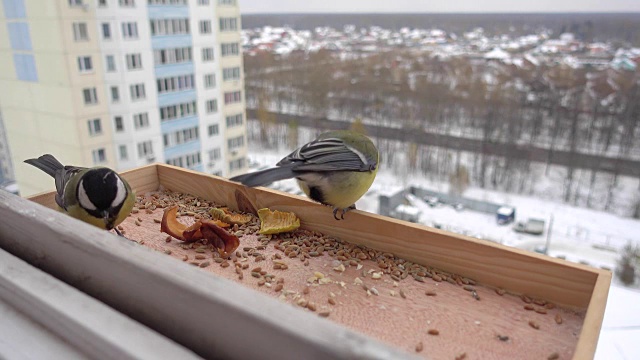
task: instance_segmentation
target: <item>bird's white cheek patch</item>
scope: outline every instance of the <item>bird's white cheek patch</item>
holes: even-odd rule
[[[117,191],[116,196],[112,202],[110,207],[115,208],[119,206],[119,205],[123,203],[126,197],[127,193],[126,189],[123,183],[118,176],[117,181]]]
[[[92,203],[87,194],[83,184],[83,181],[80,181],[78,188],[78,200],[83,209],[90,210],[97,210],[96,206]]]

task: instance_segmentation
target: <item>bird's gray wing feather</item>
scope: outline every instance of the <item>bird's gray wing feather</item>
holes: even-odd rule
[[[84,170],[86,168],[71,166],[64,166],[53,156],[49,154],[45,154],[36,159],[29,159],[24,161],[24,162],[36,167],[54,178],[55,182],[56,190],[55,202],[62,208],[66,209],[64,201],[64,190],[66,185],[70,178],[77,174],[80,171]]]
[[[369,171],[370,167],[363,155],[358,153],[344,143],[341,139],[335,138],[327,138],[313,141],[301,147],[280,161],[276,166],[283,166],[287,164],[297,164],[292,170],[296,172],[317,171]]]
[[[239,182],[247,186],[251,187],[267,185],[276,181],[295,177],[297,175],[292,170],[293,164],[287,164],[287,165],[254,172],[241,175],[232,178],[229,180]]]

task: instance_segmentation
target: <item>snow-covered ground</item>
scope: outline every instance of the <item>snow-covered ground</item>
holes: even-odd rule
[[[580,208],[547,200],[470,187],[464,192],[465,197],[509,205],[515,207],[517,219],[524,220],[530,216],[544,217],[547,221],[553,218],[548,252],[550,256],[563,257],[570,261],[586,263],[592,266],[614,269],[618,258],[618,250],[628,242],[640,243],[640,221],[621,217],[601,211]],[[640,290],[625,288],[614,279],[609,294],[607,307],[595,359],[611,360],[640,359],[640,346],[636,343],[640,337]],[[407,201],[421,211],[420,223],[430,226],[437,224],[448,230],[528,250],[545,247],[547,230],[541,237],[514,232],[510,226],[497,226],[495,215],[466,210],[458,211],[447,205],[431,207],[419,198],[408,196]],[[378,209],[378,195],[383,194],[391,195],[408,186],[414,186],[441,191],[447,184],[436,184],[418,176],[398,176],[392,172],[381,169],[370,191],[356,203],[358,209],[376,213]],[[254,168],[273,165],[289,153],[285,151],[273,151],[252,148],[249,157]],[[294,180],[285,180],[275,183],[270,187],[292,193],[301,194]]]

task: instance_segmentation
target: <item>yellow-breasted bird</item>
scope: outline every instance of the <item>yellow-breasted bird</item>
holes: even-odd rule
[[[302,146],[278,162],[276,167],[234,177],[230,179],[251,187],[266,185],[276,181],[291,178],[296,178],[301,189],[312,199],[326,205],[332,206],[334,218],[338,220],[337,212],[342,211],[340,218],[344,220],[344,214],[348,211],[355,208],[355,203],[372,185],[378,170],[379,153],[372,141],[365,135],[350,130],[329,131],[322,134],[314,140]]]
[[[64,166],[53,155],[45,154],[36,159],[30,159],[23,161],[38,168],[54,178],[56,190],[55,200],[60,209],[73,217],[106,230],[114,229],[118,235],[123,236],[116,227],[129,215],[135,202],[135,195],[127,182],[114,171],[105,167],[88,168],[72,166]]]

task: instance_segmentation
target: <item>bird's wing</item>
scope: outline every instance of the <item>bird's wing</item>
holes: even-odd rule
[[[366,156],[361,152],[346,144],[340,138],[326,138],[313,141],[301,147],[280,161],[276,166],[281,166],[296,163],[292,170],[296,172],[301,171],[371,171],[371,165]]]
[[[63,168],[56,172],[54,176],[56,189],[57,193],[55,197],[56,202],[61,208],[66,209],[66,205],[64,201],[64,192],[66,185],[72,177],[76,175],[81,171],[87,168],[72,166],[66,166]]]

